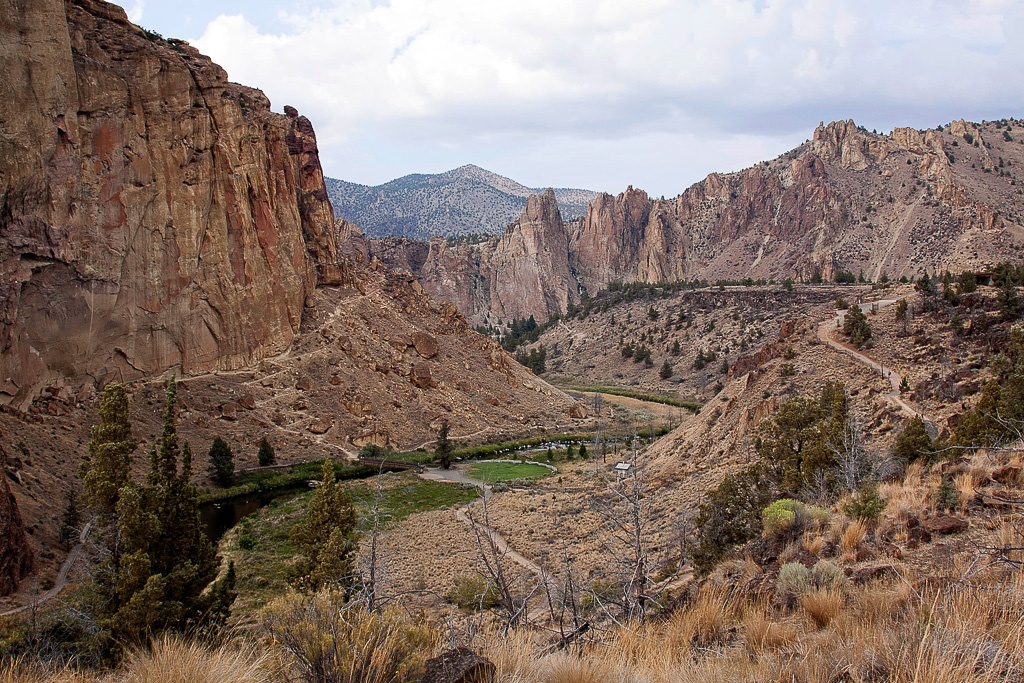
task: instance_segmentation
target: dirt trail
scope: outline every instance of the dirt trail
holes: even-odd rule
[[[891,367],[886,367],[858,350],[833,339],[832,332],[841,328],[845,319],[846,311],[837,311],[837,318],[822,321],[818,327],[818,338],[823,342],[834,349],[846,354],[866,365],[888,380],[892,390],[884,396],[905,414],[910,417],[920,417],[924,422],[930,434],[934,437],[937,432],[937,428],[933,421],[916,408],[908,403],[902,398],[900,387],[904,378]],[[905,298],[905,296],[890,299],[886,299],[859,304],[862,311],[867,312],[875,305],[880,310]]]
[[[455,516],[458,521],[470,526],[490,540],[501,558],[508,558],[536,576],[547,588],[547,594],[555,594],[556,582],[550,573],[539,565],[511,548],[506,538],[496,530],[471,516],[470,508],[482,502],[478,500],[456,510]],[[450,469],[429,468],[419,475],[423,479],[473,485],[482,490],[482,500],[486,501],[492,494],[491,486],[482,481],[471,478],[458,469]],[[539,617],[549,611],[544,603],[532,609],[528,616],[531,620]]]
[[[55,597],[66,587],[69,574],[80,554],[92,528],[92,521],[85,525],[80,533],[79,542],[69,553],[58,573],[53,587],[23,606],[0,613],[0,617],[12,616],[30,610]]]

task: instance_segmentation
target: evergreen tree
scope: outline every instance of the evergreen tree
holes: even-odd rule
[[[219,437],[216,437],[212,443],[208,453],[210,472],[211,477],[222,487],[228,487],[234,482],[234,463],[233,454],[227,443]]]
[[[1000,312],[1004,321],[1011,322],[1016,320],[1021,317],[1022,307],[1021,300],[1017,290],[1016,286],[1011,279],[1007,278],[1003,282],[997,295],[997,301]]]
[[[848,335],[852,343],[859,348],[871,338],[872,332],[866,316],[859,305],[853,305],[848,311],[845,317],[843,329],[844,333]]]
[[[325,459],[322,470],[322,481],[310,501],[303,519],[292,531],[291,538],[302,559],[297,566],[294,584],[311,591],[326,585],[338,584],[349,585],[353,577],[353,556],[356,548],[355,535],[356,515],[351,500],[342,485],[336,481],[332,463]]]
[[[62,516],[62,523],[59,538],[62,545],[69,550],[76,544],[79,534],[79,529],[82,519],[78,501],[78,496],[74,489],[69,487],[65,491],[65,507]]]
[[[579,448],[579,455],[580,459],[588,459],[588,450],[586,444],[582,443]]]
[[[187,441],[180,449],[176,429],[176,385],[173,378],[167,386],[163,430],[151,451],[150,467],[145,486],[129,481],[121,488],[113,516],[100,534],[108,552],[96,575],[93,587],[93,607],[98,626],[118,644],[139,643],[161,630],[183,631],[216,624],[215,619],[226,616],[233,594],[233,576],[229,574],[216,581],[219,559],[200,522],[197,489],[192,483],[192,453]]]
[[[669,379],[672,375],[674,371],[672,366],[667,359],[663,363],[659,373],[661,379]]]
[[[259,445],[258,456],[258,464],[263,467],[274,464],[276,460],[276,455],[273,447],[268,441],[267,437],[263,437]]]
[[[138,443],[133,436],[129,419],[129,405],[125,386],[113,382],[105,388],[100,404],[100,424],[92,427],[87,456],[80,465],[79,476],[84,484],[84,502],[101,517],[109,517],[114,514],[121,490],[128,482],[132,461],[132,455]]]
[[[892,456],[905,463],[910,463],[919,459],[928,459],[932,454],[934,450],[933,442],[927,431],[923,420],[919,417],[914,417],[907,424],[896,440],[892,448]]]
[[[435,456],[441,465],[443,469],[447,470],[451,467],[453,447],[448,437],[449,429],[449,425],[447,421],[443,421],[440,427],[435,448]]]

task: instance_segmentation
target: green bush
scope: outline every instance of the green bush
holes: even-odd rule
[[[873,524],[877,522],[886,504],[878,493],[877,486],[869,483],[861,488],[845,507],[845,512],[851,517]]]
[[[934,446],[931,438],[928,434],[923,420],[919,417],[914,417],[906,425],[895,441],[892,450],[892,455],[897,459],[908,464],[920,459],[928,461],[934,453]]]
[[[960,495],[950,477],[944,476],[939,486],[933,494],[933,502],[936,508],[941,511],[949,511],[958,507],[960,500]]]
[[[775,501],[762,511],[762,522],[764,535],[778,537],[793,528],[797,520],[797,508],[803,505],[797,501],[788,498]]]
[[[478,573],[456,575],[453,580],[453,585],[447,595],[447,599],[452,603],[463,609],[489,609],[498,605],[499,597],[497,588],[493,582]]]
[[[780,569],[778,581],[776,585],[776,598],[781,602],[789,604],[803,595],[812,591],[824,589],[846,594],[849,589],[850,582],[841,568],[828,560],[819,560],[811,569],[797,562],[784,564]]]

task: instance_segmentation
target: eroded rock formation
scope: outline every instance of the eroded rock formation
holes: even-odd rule
[[[285,349],[298,331],[306,295],[319,283],[340,283],[344,278],[312,126],[292,108],[275,115],[262,92],[228,82],[225,71],[182,41],[165,41],[131,24],[120,7],[97,0],[43,0],[31,3],[0,0],[0,170],[0,400],[23,405],[44,386],[133,378],[175,367],[186,373],[243,366]]]
[[[372,243],[369,250],[387,263],[420,276],[428,292],[453,302],[474,322],[534,315],[539,321],[577,301],[582,291],[594,293],[612,282],[741,279],[831,279],[841,269],[873,279],[964,268],[984,270],[1000,260],[1015,257],[1014,245],[1024,239],[1014,171],[1024,162],[1020,122],[972,124],[960,120],[936,130],[895,129],[889,136],[869,132],[847,120],[819,126],[809,142],[778,158],[732,174],[712,174],[671,200],[656,200],[631,187],[617,196],[599,194],[582,220],[565,223],[541,212],[527,213],[500,238],[482,244],[450,247],[441,240],[424,243],[394,240]]]

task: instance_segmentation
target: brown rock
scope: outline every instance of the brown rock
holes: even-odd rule
[[[301,391],[307,391],[311,390],[314,386],[313,379],[309,376],[304,374],[299,376],[295,384],[295,388]]]
[[[337,386],[342,384],[344,379],[339,375],[335,374],[330,377],[329,381],[331,385]]]
[[[6,467],[6,452],[0,446],[0,596],[8,595],[16,590],[20,582],[33,568],[34,556],[26,535],[18,505],[3,473]]]
[[[305,299],[318,282],[338,284],[345,279],[346,258],[337,250],[332,210],[325,191],[314,132],[306,117],[274,114],[263,92],[228,82],[226,72],[186,43],[152,39],[129,22],[122,8],[96,0],[38,0],[29,11],[13,0],[0,0],[0,54],[5,74],[0,110],[0,196],[5,210],[0,221],[0,364],[8,393],[24,406],[41,385],[65,383],[74,388],[108,374],[126,380],[179,366],[184,374],[245,366],[285,350],[298,333]]]
[[[373,444],[378,446],[385,447],[390,444],[390,437],[388,433],[381,429],[374,427],[360,432],[349,439],[353,445],[360,448],[368,444]]]
[[[251,394],[245,394],[238,399],[238,404],[247,410],[253,410],[256,408],[256,404],[255,397]]]
[[[569,407],[568,412],[567,410],[569,416],[574,419],[583,419],[587,417],[587,410],[585,406],[579,403],[576,403]]]
[[[320,435],[329,431],[333,426],[333,421],[329,419],[316,418],[306,426],[306,430],[312,433]]]
[[[968,522],[961,518],[950,515],[943,515],[923,521],[922,527],[932,534],[946,535],[958,533],[965,531],[968,527]]]
[[[439,656],[427,661],[421,683],[490,683],[494,680],[496,669],[493,663],[464,646],[446,651]]]
[[[864,584],[873,581],[896,577],[897,573],[891,564],[883,564],[885,565],[865,566],[854,570],[850,578],[855,584]]]
[[[429,359],[435,357],[438,353],[439,349],[438,344],[435,338],[427,333],[418,331],[412,334],[412,342],[417,352],[421,357]]]
[[[218,416],[223,419],[231,421],[237,420],[237,413],[239,406],[233,402],[225,402],[218,407]]]
[[[1022,468],[1016,466],[1008,465],[995,470],[992,474],[992,479],[1004,485],[1017,484],[1020,480]]]
[[[434,386],[435,383],[432,377],[431,369],[428,363],[420,361],[413,364],[412,368],[411,379],[412,383],[419,388],[426,389]]]

